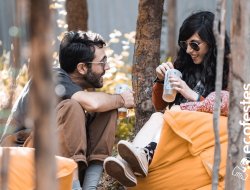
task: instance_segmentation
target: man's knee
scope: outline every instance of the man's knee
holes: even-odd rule
[[[82,135],[83,132],[85,134],[84,130],[86,129],[84,127],[86,123],[86,119],[84,111],[80,104],[74,100],[68,99],[59,103],[57,107],[57,116],[56,120],[58,129],[58,132],[63,134],[64,137],[67,136],[65,137],[70,136],[67,138],[71,138],[72,135],[78,135],[76,136]]]
[[[58,104],[57,109],[58,111],[63,109],[64,110],[70,110],[78,112],[78,111],[83,112],[83,108],[82,107],[76,100],[71,99],[67,99],[62,101]]]
[[[70,118],[70,120],[74,121],[74,117],[77,121],[77,119],[82,120],[84,120],[85,116],[84,110],[83,109],[81,105],[76,101],[71,99],[66,99],[68,100],[64,100],[59,103],[56,110],[57,116],[57,120],[61,120],[63,118],[64,122],[66,118]]]

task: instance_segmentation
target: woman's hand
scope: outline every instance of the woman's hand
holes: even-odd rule
[[[173,69],[174,67],[172,63],[170,62],[165,62],[161,64],[156,68],[156,74],[158,79],[163,81],[165,76],[165,72],[169,69]]]
[[[184,97],[188,100],[191,101],[197,101],[199,95],[188,86],[185,81],[184,82],[181,78],[174,76],[169,76],[169,80],[172,87],[174,89],[180,93]]]

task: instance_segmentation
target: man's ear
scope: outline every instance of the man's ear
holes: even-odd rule
[[[81,74],[83,75],[86,74],[88,69],[86,64],[82,62],[81,62],[77,64],[77,71]]]

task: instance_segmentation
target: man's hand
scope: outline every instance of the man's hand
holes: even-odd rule
[[[133,97],[134,92],[132,91],[126,91],[120,94],[124,102],[124,107],[127,108],[131,108],[135,107],[134,96]]]

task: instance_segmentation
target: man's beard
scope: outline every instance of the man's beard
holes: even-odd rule
[[[94,88],[99,88],[103,87],[103,81],[102,77],[105,73],[105,70],[104,72],[100,74],[97,74],[91,71],[93,70],[89,68],[86,74],[83,76],[84,80]]]

